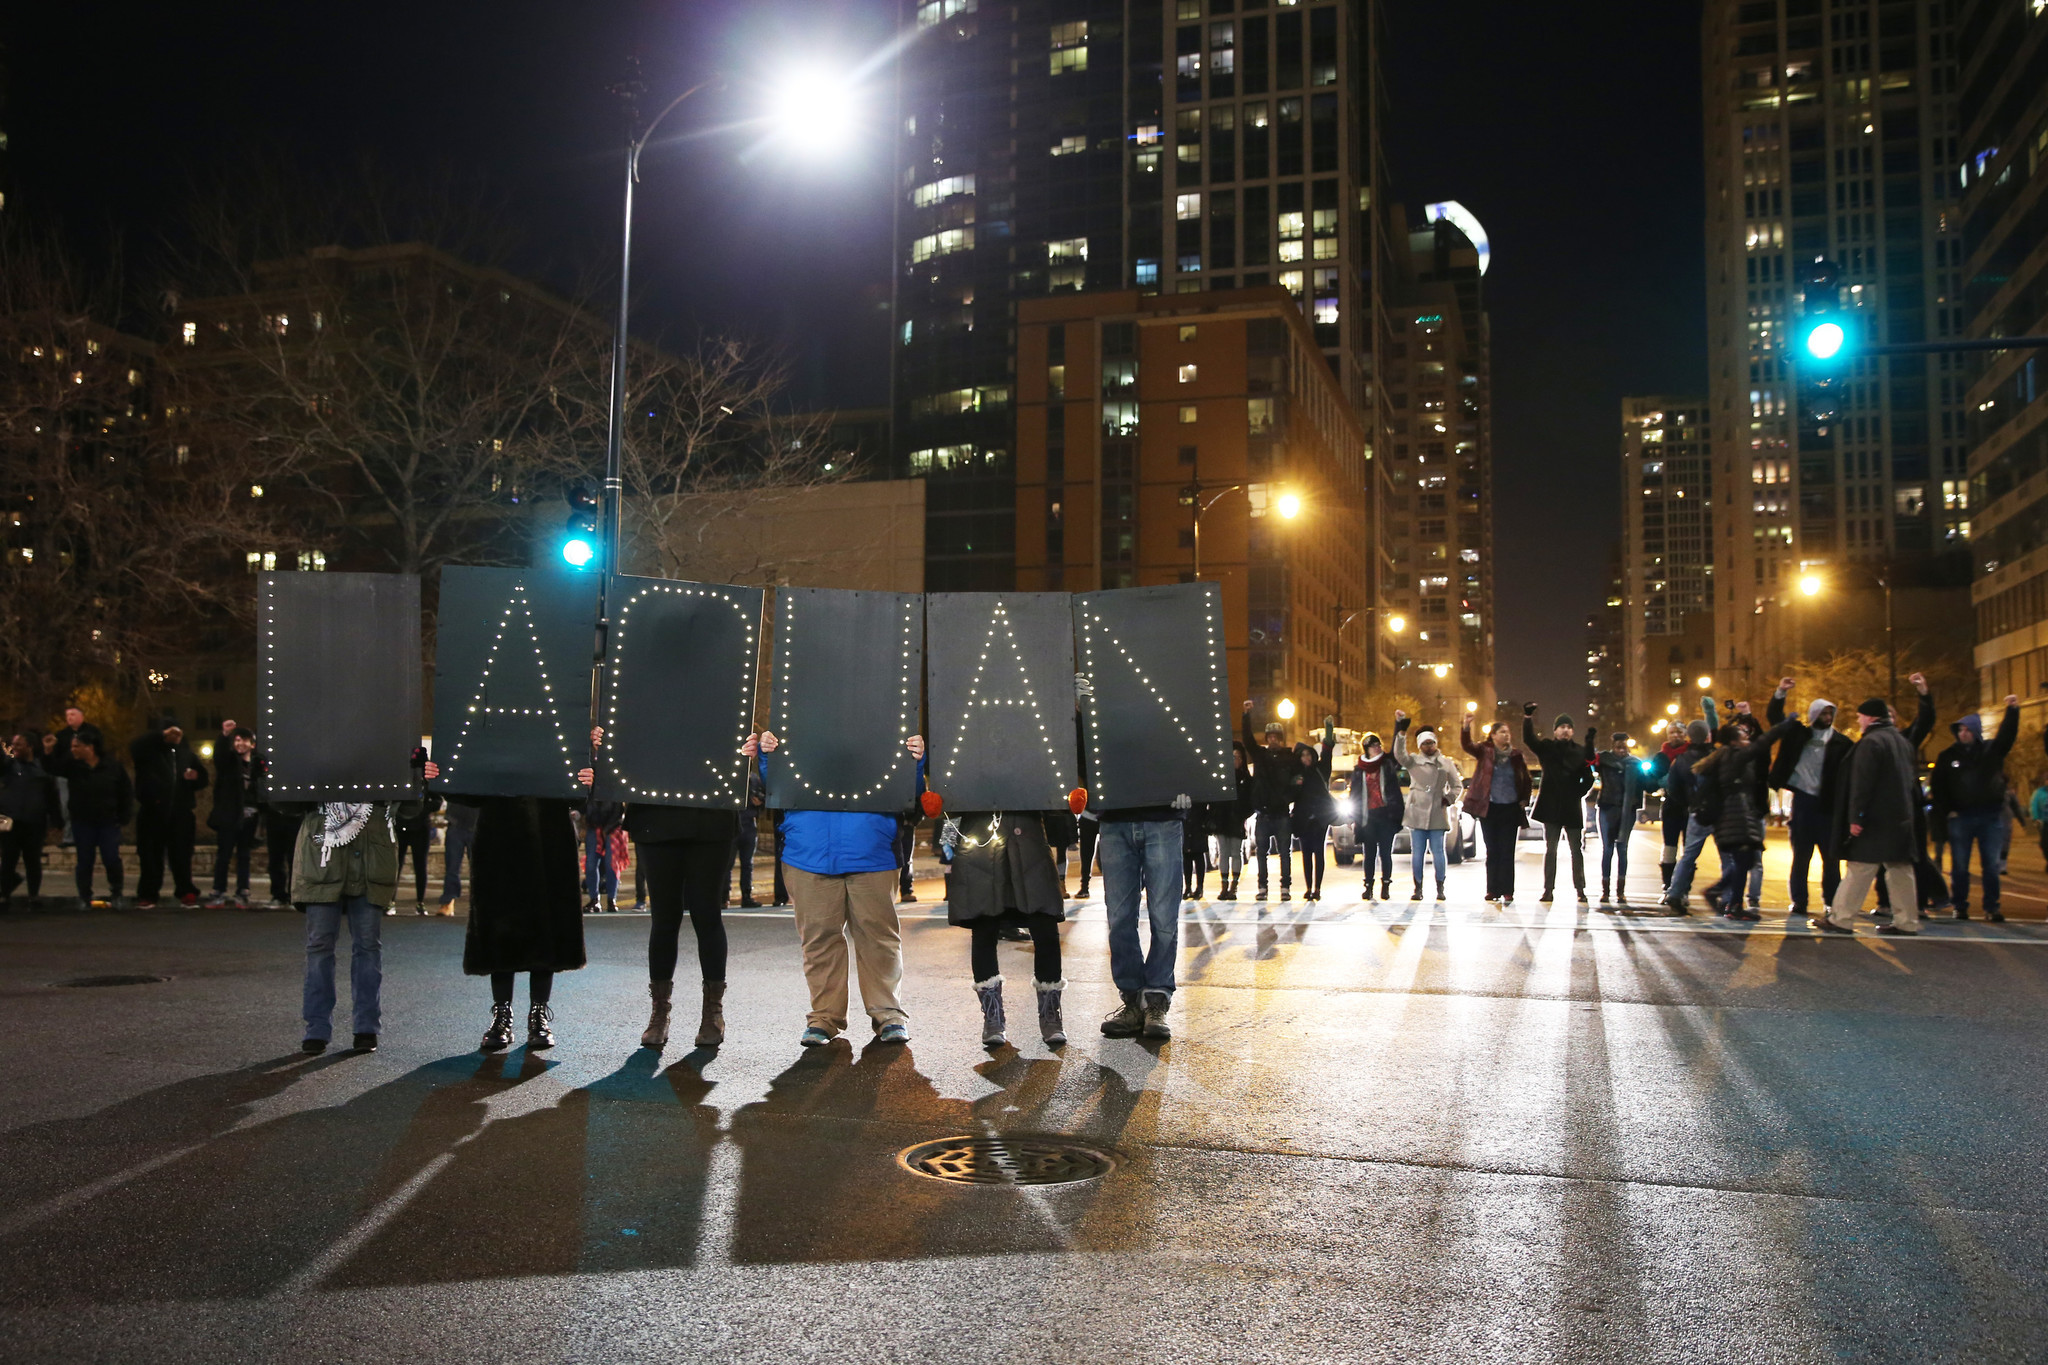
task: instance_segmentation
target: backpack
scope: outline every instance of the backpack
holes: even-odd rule
[[[1710,829],[1719,825],[1724,806],[1724,788],[1720,773],[1712,768],[1706,775],[1707,781],[1701,783],[1696,767],[1693,776],[1693,799],[1690,805],[1691,816]]]

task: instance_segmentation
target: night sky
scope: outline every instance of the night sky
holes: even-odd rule
[[[731,75],[727,90],[699,97],[667,126],[704,132],[651,149],[644,161],[634,270],[646,296],[635,327],[683,345],[700,331],[742,333],[786,352],[804,405],[878,405],[886,394],[887,86],[877,82],[875,108],[848,114],[842,148],[808,158],[768,139],[758,121],[781,74],[811,58],[857,66],[891,39],[890,0],[609,0],[596,4],[430,0],[426,3],[113,5],[71,0],[16,14],[3,41],[8,210],[56,220],[91,261],[122,239],[138,285],[153,285],[151,260],[197,186],[261,155],[287,173],[330,171],[368,156],[402,174],[479,177],[503,197],[523,237],[521,270],[563,284],[616,253],[620,111],[610,88],[635,54],[652,109],[716,69]],[[1607,0],[1563,10],[1482,0],[1454,5],[1394,2],[1386,63],[1395,109],[1388,140],[1397,197],[1411,204],[1460,199],[1485,223],[1494,251],[1487,286],[1494,331],[1499,690],[1576,712],[1583,700],[1583,619],[1602,599],[1605,546],[1618,532],[1618,408],[1622,394],[1703,389],[1705,341],[1697,4]]]

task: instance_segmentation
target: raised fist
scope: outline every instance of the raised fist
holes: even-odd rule
[[[1929,693],[1929,686],[1923,673],[1916,672],[1909,675],[1909,681],[1915,688],[1918,693],[1924,696]]]
[[[1788,676],[1781,679],[1778,686],[1778,691],[1780,695],[1789,694],[1794,685],[1794,679]]]
[[[1522,713],[1526,716],[1533,716],[1538,709],[1538,704],[1533,701],[1525,703]]]
[[[1092,698],[1093,694],[1092,679],[1090,675],[1078,672],[1075,676],[1075,689],[1078,697],[1087,698]]]
[[[2019,703],[2017,696],[2009,694],[2004,700],[2004,705],[2008,710],[2017,707]]]
[[[1337,718],[1333,715],[1326,715],[1324,719],[1324,725],[1325,729],[1331,729],[1335,727]]]
[[[1397,709],[1394,714],[1397,722],[1408,720],[1408,714],[1403,710]]]
[[[1747,715],[1752,711],[1748,701],[1743,700],[1735,702],[1735,709],[1738,714]]]
[[[1242,702],[1242,713],[1249,714],[1254,710],[1254,702],[1249,699]]]

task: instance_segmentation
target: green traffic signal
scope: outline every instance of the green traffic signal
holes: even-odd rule
[[[1812,326],[1806,331],[1803,341],[1803,348],[1809,357],[1824,361],[1834,359],[1840,351],[1845,341],[1845,333],[1840,325],[1831,321],[1823,321]]]

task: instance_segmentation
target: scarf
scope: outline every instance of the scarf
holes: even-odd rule
[[[320,866],[327,866],[333,850],[351,843],[362,831],[374,809],[374,803],[329,802],[323,806],[324,825],[320,837]]]

